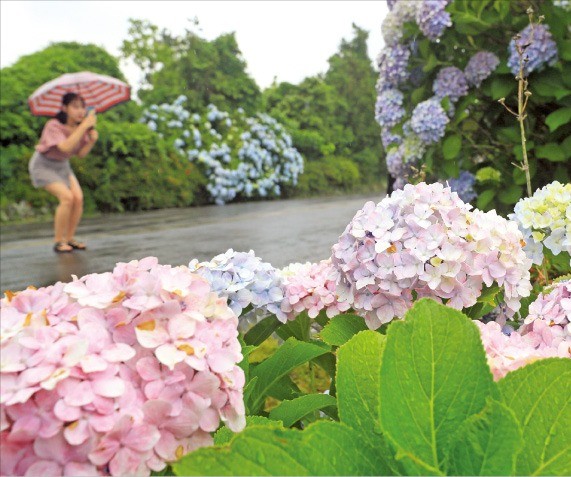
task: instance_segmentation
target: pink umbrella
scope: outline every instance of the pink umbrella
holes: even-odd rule
[[[120,80],[104,75],[85,71],[74,73],[65,74],[40,86],[28,99],[28,103],[33,114],[37,116],[55,116],[61,109],[62,98],[65,93],[72,92],[80,94],[84,99],[87,106],[94,107],[99,114],[116,105],[130,99],[130,86]]]

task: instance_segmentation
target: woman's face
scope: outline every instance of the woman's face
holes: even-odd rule
[[[81,99],[75,99],[68,105],[62,107],[63,111],[67,113],[68,117],[68,123],[78,124],[83,120],[86,114],[86,109]]]

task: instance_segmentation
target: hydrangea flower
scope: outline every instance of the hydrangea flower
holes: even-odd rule
[[[466,95],[468,91],[468,86],[466,78],[461,70],[455,67],[445,67],[440,70],[433,84],[433,90],[436,97],[441,99],[445,97],[449,98],[451,102],[456,102],[461,97]]]
[[[409,182],[409,178],[414,174],[414,170],[420,163],[426,148],[424,144],[416,134],[409,132],[399,146],[390,150],[387,154],[386,158],[387,168],[388,172],[395,178],[394,189],[402,189],[405,184]]]
[[[473,188],[475,184],[476,180],[475,176],[468,171],[462,171],[457,178],[452,178],[447,181],[452,191],[457,193],[460,198],[463,202],[468,203],[472,202],[477,196],[477,194]]]
[[[515,220],[523,234],[526,242],[526,251],[535,264],[541,264],[543,260],[543,246],[547,247],[555,256],[563,251],[571,255],[571,184],[561,184],[557,180],[535,191],[532,197],[523,198],[515,205],[514,213],[509,215],[510,219]]]
[[[476,320],[474,322],[479,329],[489,365],[495,380],[503,378],[507,373],[540,359],[551,357],[562,357],[557,348],[552,346],[547,346],[535,345],[519,333],[517,331],[507,335],[502,332],[502,327],[497,323],[493,321],[485,324]]]
[[[437,40],[443,33],[446,28],[452,26],[452,23],[450,13],[446,12],[445,8],[452,0],[422,0],[418,8],[416,15],[416,20],[419,27],[423,34],[432,41]]]
[[[432,98],[418,104],[412,112],[411,125],[412,129],[425,144],[432,144],[438,142],[445,134],[446,126],[450,121],[438,98]]]
[[[532,71],[539,71],[546,65],[554,65],[558,58],[558,52],[557,45],[553,39],[548,25],[542,24],[536,24],[532,27],[530,24],[519,33],[519,40],[511,39],[508,49],[509,55],[508,62],[508,66],[516,77],[519,73],[520,65],[520,58],[516,46],[516,40],[518,45],[525,45],[531,43],[524,51],[524,58],[528,60],[524,62],[524,76],[528,76]]]
[[[398,89],[387,89],[379,94],[375,107],[375,111],[376,119],[382,127],[390,128],[396,125],[404,117],[405,113],[403,106],[403,95]]]
[[[377,204],[369,202],[356,214],[332,249],[332,261],[340,274],[338,289],[340,300],[349,302],[355,310],[365,318],[369,327],[374,329],[404,315],[415,298],[431,297],[457,309],[462,309],[474,305],[484,286],[489,287],[495,283],[502,288],[509,316],[513,315],[520,307],[520,298],[529,296],[531,287],[529,270],[531,263],[522,249],[522,235],[516,224],[499,216],[493,211],[486,213],[471,209],[470,205],[462,202],[454,192],[438,183],[429,185],[421,183],[416,185],[406,184],[402,190],[397,190]]]
[[[407,71],[408,61],[410,57],[410,49],[403,45],[395,44],[395,45],[386,47],[382,50],[377,59],[377,63],[379,70],[379,80],[377,87],[380,91],[384,91],[385,89],[398,87],[402,83],[406,82],[409,76],[409,72]]]
[[[238,320],[223,298],[214,293],[206,280],[184,267],[161,266],[153,256],[142,260],[117,264],[113,272],[88,275],[66,284],[8,294],[0,301],[1,365],[0,371],[1,457],[0,474],[6,475],[149,475],[194,449],[212,443],[211,434],[223,422],[236,432],[245,426],[243,398],[244,373],[237,365],[242,359],[237,327]]]
[[[350,304],[339,302],[336,292],[336,282],[339,274],[328,259],[317,263],[292,264],[283,269],[280,273],[284,280],[284,298],[281,304],[281,309],[287,316],[288,320],[294,320],[302,311],[307,311],[309,318],[315,318],[324,309],[329,318],[349,309]]]
[[[190,262],[189,269],[203,277],[211,284],[213,291],[220,296],[228,298],[230,307],[239,318],[245,309],[251,306],[255,309],[260,309],[267,313],[276,314],[281,321],[285,322],[287,316],[279,310],[284,296],[283,283],[276,269],[256,256],[254,251],[244,252],[235,252],[232,248],[224,253],[216,256],[209,262],[199,262],[195,259]]]
[[[387,149],[392,145],[396,144],[397,145],[402,142],[402,137],[399,135],[391,132],[390,128],[383,127],[381,130],[381,141],[384,148]]]
[[[403,36],[403,25],[407,22],[415,21],[418,8],[419,2],[415,0],[399,0],[390,10],[382,22],[382,33],[384,41],[386,45],[392,46],[400,42]]]
[[[209,105],[203,118],[184,109],[185,97],[181,96],[172,104],[154,105],[143,113],[142,122],[152,122],[155,128],[165,137],[179,136],[173,139],[174,147],[203,170],[208,179],[206,187],[214,202],[221,205],[237,198],[265,197],[280,196],[282,186],[286,184],[297,184],[298,177],[303,171],[304,159],[293,146],[291,137],[276,120],[265,114],[259,114],[253,118],[247,118],[239,107],[231,117],[229,113],[220,110],[213,105]]]
[[[465,76],[469,84],[476,87],[480,86],[482,82],[490,76],[492,72],[496,69],[500,62],[499,58],[493,53],[485,51],[481,51],[472,56],[464,70]]]

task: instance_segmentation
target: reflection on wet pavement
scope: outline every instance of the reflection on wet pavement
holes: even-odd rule
[[[71,281],[71,275],[79,276],[113,270],[115,263],[156,256],[162,264],[185,265],[192,259],[207,260],[229,248],[239,251],[254,250],[259,257],[277,267],[282,267],[292,262],[317,261],[328,257],[332,246],[356,212],[368,200],[380,201],[381,196],[353,196],[343,197],[257,202],[182,209],[172,209],[130,214],[116,214],[85,220],[80,224],[78,236],[88,244],[88,250],[56,255],[52,250],[52,224],[35,224],[2,226],[0,252],[0,290],[20,290],[30,285],[38,287],[52,284],[58,281]]]

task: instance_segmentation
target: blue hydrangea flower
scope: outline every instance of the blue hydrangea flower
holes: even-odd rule
[[[390,128],[383,127],[381,130],[381,140],[382,144],[385,149],[394,144],[399,144],[403,141],[400,135],[392,133]]]
[[[477,197],[477,193],[475,192],[474,187],[476,180],[475,176],[468,171],[462,171],[457,178],[452,178],[447,181],[452,191],[457,193],[461,200],[466,203],[470,203]]]
[[[528,76],[531,72],[540,70],[546,65],[552,65],[558,60],[558,51],[556,43],[553,39],[548,25],[542,24],[537,24],[533,26],[533,40],[532,37],[532,27],[530,24],[519,33],[520,38],[517,40],[517,44],[522,45],[532,43],[524,50],[524,57],[528,59],[524,63],[524,76]],[[509,55],[508,62],[508,66],[516,77],[519,73],[519,57],[516,46],[516,39],[511,39],[508,49]]]
[[[387,89],[379,94],[375,107],[376,119],[382,127],[393,127],[404,117],[405,113],[403,106],[403,95],[398,89]]]
[[[486,51],[481,51],[471,57],[464,71],[465,76],[469,84],[478,88],[484,80],[487,79],[500,63],[499,58],[493,53]]]
[[[467,94],[468,90],[468,84],[463,72],[459,69],[455,67],[445,67],[440,70],[433,84],[433,90],[437,98],[441,98],[448,97],[451,102],[455,102],[461,97]]]
[[[423,0],[417,11],[416,18],[417,23],[420,29],[429,40],[434,41],[438,39],[443,33],[446,28],[452,26],[452,23],[450,13],[446,12],[445,8],[451,0]]]
[[[446,126],[449,122],[449,118],[440,103],[439,99],[434,97],[418,104],[413,111],[411,121],[411,128],[425,144],[432,144],[438,142],[444,136]]]
[[[400,42],[403,36],[403,25],[407,22],[415,22],[416,14],[419,4],[417,0],[399,0],[386,16],[381,25],[381,29],[385,45],[392,46]]]
[[[205,278],[211,284],[212,290],[220,296],[228,298],[228,305],[238,317],[243,314],[244,309],[250,306],[255,309],[260,309],[267,313],[272,313],[285,322],[287,316],[279,309],[284,296],[284,286],[282,278],[271,264],[262,261],[253,251],[247,252],[238,252],[230,249],[226,252],[216,256],[209,262],[200,263],[195,259],[189,263],[189,269]]]
[[[410,51],[405,45],[396,45],[383,48],[377,59],[377,63],[379,68],[379,78],[378,89],[382,91],[391,87],[396,87],[407,80],[409,75],[407,68],[410,55]]]
[[[409,182],[409,177],[414,173],[413,169],[417,167],[421,161],[426,150],[425,146],[419,137],[413,133],[408,133],[404,138],[398,147],[392,149],[388,152],[386,157],[387,169],[395,180],[393,187],[395,189],[401,189],[405,184]]]

